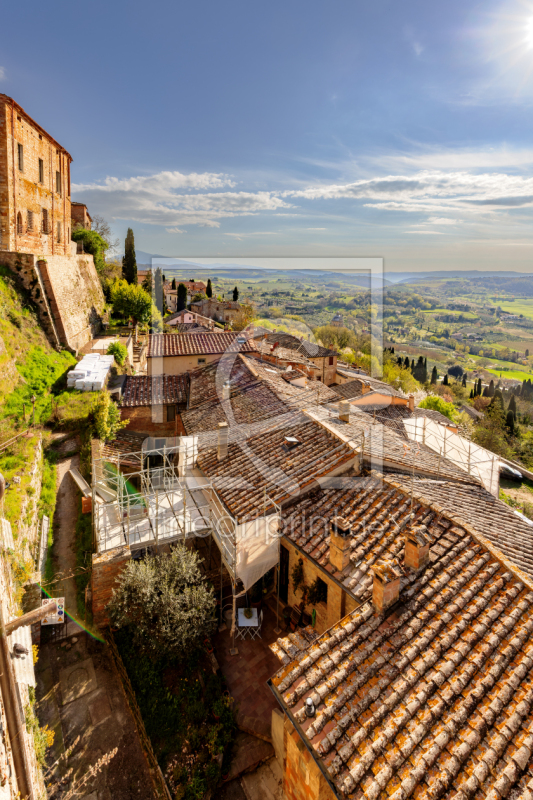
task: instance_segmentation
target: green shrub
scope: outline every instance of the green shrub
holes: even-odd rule
[[[107,354],[114,356],[116,362],[119,366],[123,366],[126,360],[128,353],[126,346],[121,343],[117,341],[110,344],[107,349]]]
[[[437,411],[447,417],[454,423],[456,415],[456,410],[453,404],[436,395],[430,395],[421,402],[418,407],[424,409],[428,409]]]

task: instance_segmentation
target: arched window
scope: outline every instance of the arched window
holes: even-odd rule
[[[23,233],[22,215],[19,211],[17,214],[17,234],[20,235]]]

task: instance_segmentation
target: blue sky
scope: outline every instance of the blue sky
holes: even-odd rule
[[[10,5],[2,10],[4,31],[0,53],[0,90],[14,98],[73,154],[73,198],[87,203],[91,212],[105,215],[120,238],[133,226],[138,248],[153,253],[191,258],[203,256],[385,256],[387,269],[515,269],[533,272],[532,208],[533,204],[533,1],[491,2],[387,0],[336,2],[196,2],[185,5],[154,0],[150,3],[96,2],[86,7],[70,3]]]

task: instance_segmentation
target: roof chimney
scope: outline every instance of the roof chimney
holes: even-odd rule
[[[229,400],[230,398],[230,383],[231,382],[227,381],[223,384],[222,389],[222,400]]]
[[[414,395],[412,394],[411,393],[408,397],[408,406],[410,411],[413,412],[415,407],[414,402]]]
[[[218,424],[218,450],[217,457],[218,461],[224,460],[228,454],[228,437],[229,431],[227,422],[223,422]]]
[[[350,419],[349,420],[350,408],[350,402],[345,399],[339,402],[339,419],[344,422],[349,423]]]
[[[362,385],[361,390],[363,395],[371,391],[371,386],[363,381],[361,381]]]
[[[350,564],[351,536],[351,527],[348,521],[344,517],[336,516],[330,521],[330,553],[329,560],[333,567],[338,571],[342,572]]]
[[[405,542],[405,556],[404,560],[405,566],[417,571],[424,568],[427,564],[429,560],[429,550],[430,546],[426,526],[422,525],[407,532]]]
[[[400,590],[400,572],[396,565],[391,561],[382,561],[376,563],[372,568],[374,573],[372,602],[377,613],[382,613],[398,601]]]

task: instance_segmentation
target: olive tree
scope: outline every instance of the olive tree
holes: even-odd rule
[[[112,625],[117,628],[127,627],[136,646],[145,653],[152,656],[167,654],[179,657],[200,643],[204,637],[212,632],[215,623],[214,612],[216,602],[212,588],[208,587],[200,572],[197,553],[178,543],[170,554],[150,556],[141,561],[129,561],[118,579],[118,585],[107,608]]]

